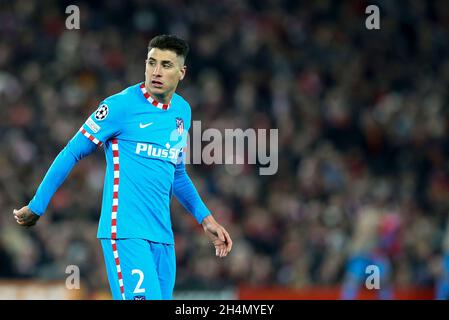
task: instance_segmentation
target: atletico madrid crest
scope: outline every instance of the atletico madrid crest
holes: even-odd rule
[[[176,119],[176,127],[179,134],[182,135],[182,134],[184,130],[184,126],[183,119],[182,119],[178,117]]]

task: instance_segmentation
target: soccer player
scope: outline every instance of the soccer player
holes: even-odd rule
[[[400,239],[399,235],[401,226],[401,222],[398,214],[395,210],[390,211],[383,207],[371,206],[361,208],[356,222],[355,231],[352,243],[350,245],[350,257],[347,265],[345,278],[342,287],[341,298],[345,300],[352,300],[358,298],[362,288],[367,281],[373,285],[376,281],[371,282],[368,278],[372,272],[369,266],[376,267],[379,277],[378,282],[380,290],[376,290],[377,298],[383,300],[387,300],[394,299],[392,284],[392,269],[391,258],[399,252],[400,248]]]
[[[185,164],[185,151],[191,120],[191,107],[175,90],[186,73],[185,60],[189,49],[188,44],[183,40],[171,35],[161,35],[153,38],[149,44],[145,72],[145,80],[103,100],[53,162],[33,198],[27,206],[13,212],[16,222],[23,226],[33,226],[45,211],[51,198],[78,161],[103,146],[106,159],[106,168],[101,213],[97,236],[101,242],[108,278],[113,299],[171,299],[175,282],[176,265],[174,241],[169,205],[173,193],[202,227],[215,248],[216,257],[224,257],[231,251],[232,241],[227,231],[215,219],[201,199],[186,171]]]

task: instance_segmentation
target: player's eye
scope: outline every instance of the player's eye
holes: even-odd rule
[[[172,67],[172,65],[170,64],[163,64],[163,67],[167,69]]]

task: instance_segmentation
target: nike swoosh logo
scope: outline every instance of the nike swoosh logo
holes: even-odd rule
[[[147,127],[153,124],[153,122],[149,122],[151,123],[144,124],[140,123],[139,125],[140,129],[141,127],[142,129]]]

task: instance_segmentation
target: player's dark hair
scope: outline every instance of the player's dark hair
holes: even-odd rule
[[[148,47],[148,52],[153,48],[157,48],[163,50],[169,50],[175,52],[179,56],[186,58],[188,53],[189,49],[187,42],[175,36],[171,35],[159,35],[150,40]]]

